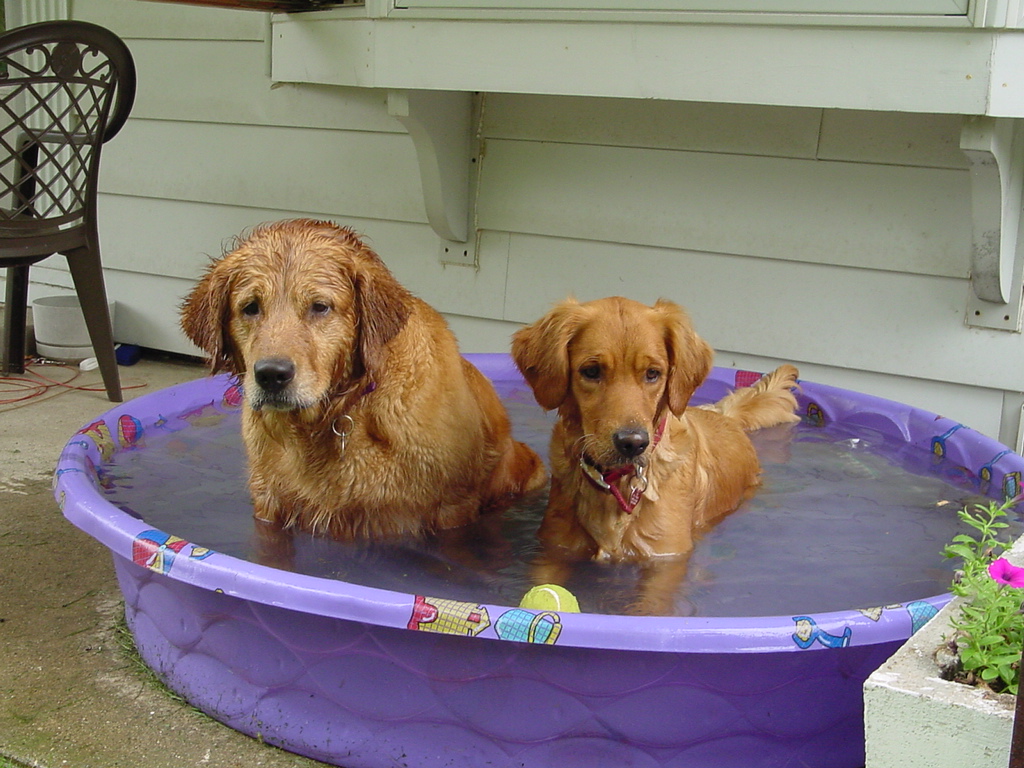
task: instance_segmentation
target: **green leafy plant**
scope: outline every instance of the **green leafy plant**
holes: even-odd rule
[[[952,592],[964,598],[961,614],[952,621],[955,635],[949,642],[949,648],[959,655],[959,667],[953,678],[971,684],[983,684],[998,692],[1017,693],[1024,631],[1024,615],[1021,610],[1024,596],[1024,570],[1009,563],[1002,555],[1010,544],[1001,539],[1010,525],[1005,521],[1008,510],[1022,499],[1017,497],[1002,503],[976,504],[958,511],[959,519],[975,530],[975,535],[958,534],[944,550],[944,556],[961,559],[962,565],[953,581]]]

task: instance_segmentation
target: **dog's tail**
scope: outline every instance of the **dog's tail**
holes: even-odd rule
[[[749,431],[772,426],[799,421],[799,417],[795,414],[797,403],[793,390],[799,388],[798,379],[799,373],[797,367],[785,363],[772,372],[764,376],[752,386],[737,389],[712,406],[714,410],[738,421],[744,430]]]

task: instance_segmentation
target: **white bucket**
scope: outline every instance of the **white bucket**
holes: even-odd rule
[[[94,353],[82,310],[76,295],[62,295],[37,298],[32,303],[34,332],[37,352],[40,356],[66,362],[78,362],[86,358],[93,357]],[[108,309],[112,326],[114,321],[115,301],[108,301]]]

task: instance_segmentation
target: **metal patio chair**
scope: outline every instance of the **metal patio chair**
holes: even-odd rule
[[[97,225],[97,188],[101,147],[123,127],[134,102],[136,78],[133,59],[123,40],[101,26],[77,21],[54,21],[20,27],[0,35],[0,267],[7,267],[5,314],[1,371],[18,374],[24,371],[29,266],[58,252],[66,257],[109,400],[121,401],[122,397],[102,270]]]

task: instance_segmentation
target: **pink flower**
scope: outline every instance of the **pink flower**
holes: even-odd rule
[[[1009,561],[1004,558],[999,558],[991,563],[988,568],[988,573],[992,579],[1001,584],[1017,588],[1024,588],[1024,568],[1012,565]]]

